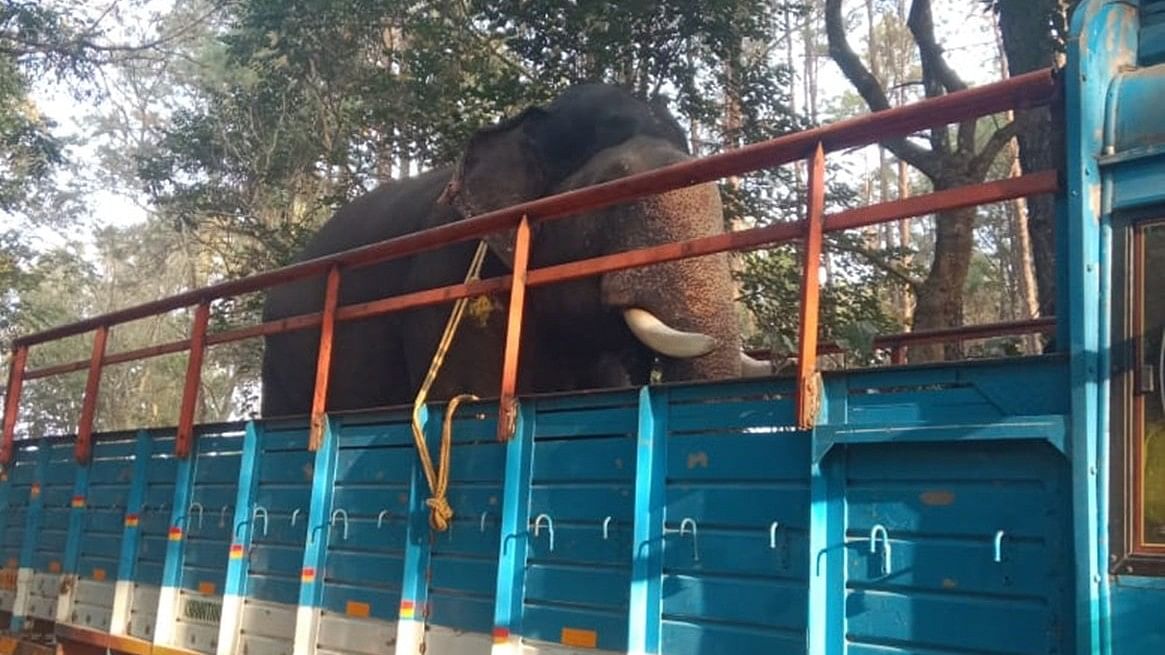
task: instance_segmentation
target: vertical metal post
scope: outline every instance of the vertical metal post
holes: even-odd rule
[[[190,455],[193,439],[194,418],[201,380],[201,373],[205,344],[205,338],[209,319],[210,307],[208,302],[203,301],[196,308],[192,329],[188,361],[175,447],[175,455],[182,460]]]
[[[524,313],[524,306],[531,234],[528,217],[523,216],[516,233],[513,262],[513,269],[506,337],[506,341],[499,407],[498,441],[508,441],[515,434],[517,413],[515,397],[520,349],[521,330]]]
[[[323,431],[320,447],[315,454],[310,504],[298,599],[297,616],[292,651],[293,655],[312,655],[316,650],[324,583],[323,575],[326,564],[331,529],[330,525],[338,451],[339,425],[337,418],[324,416]]]
[[[809,190],[806,232],[803,247],[802,295],[800,309],[800,328],[796,407],[796,424],[802,430],[811,429],[815,423],[820,392],[817,374],[817,357],[819,306],[819,269],[823,239],[824,189],[825,157],[820,142],[809,160]]]
[[[197,461],[196,444],[191,440],[190,450],[184,458],[178,459],[173,500],[162,577],[162,586],[159,596],[152,644],[165,648],[179,646],[177,629],[179,606],[188,532],[192,524],[191,515]]]
[[[634,512],[632,570],[628,620],[628,652],[651,654],[660,652],[663,551],[663,532],[665,499],[668,390],[644,388],[640,390],[637,444]]]
[[[90,365],[86,383],[82,408],[75,445],[75,458],[78,464],[84,465],[89,462],[92,446],[92,431],[108,335],[109,327],[102,325],[97,328],[94,333]]]
[[[87,463],[78,463],[75,475],[73,493],[70,505],[69,520],[62,563],[62,576],[56,608],[56,622],[61,623],[69,623],[77,586],[81,544],[86,518],[90,468]]]
[[[415,461],[410,478],[409,511],[403,561],[404,565],[401,586],[401,599],[398,618],[395,655],[413,655],[420,652],[420,647],[425,641],[425,618],[428,607],[429,572],[431,553],[431,529],[428,522],[429,511],[426,505],[429,492],[426,479],[418,460]],[[442,422],[427,404],[421,407],[420,421],[425,438],[431,449],[437,447],[441,437]]]
[[[530,488],[536,414],[534,405],[519,407],[514,438],[507,444],[500,536],[497,583],[496,587],[492,653],[517,653],[519,646],[527,553]]]
[[[0,442],[0,465],[5,466],[11,462],[15,428],[28,353],[28,346],[17,346],[14,350],[11,358],[3,419],[2,438]]]
[[[250,420],[246,425],[237,491],[224,597],[219,629],[217,652],[225,655],[246,651],[239,645],[250,564],[248,556],[255,528],[254,518],[255,496],[260,475],[261,442],[263,434],[263,426]]]
[[[819,456],[816,444],[810,470],[809,552],[813,554],[809,566],[809,622],[807,640],[809,655],[842,655],[846,645],[844,634],[845,618],[845,577],[846,573],[844,472],[845,466],[844,452],[830,451]],[[827,383],[823,395],[823,423],[827,425],[845,425],[848,412],[848,387],[844,379],[835,379]]]
[[[328,270],[318,353],[309,438],[309,450],[314,452],[319,449],[324,434],[326,407],[330,371],[335,319],[341,276],[339,268],[335,266]]]
[[[111,618],[110,633],[116,635],[127,635],[130,623],[135,569],[141,533],[139,526],[141,509],[144,503],[148,485],[148,473],[152,460],[153,441],[148,431],[140,430],[136,437],[133,470],[123,523],[124,528],[118,564]]]

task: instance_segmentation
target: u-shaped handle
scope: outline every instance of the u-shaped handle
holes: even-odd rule
[[[553,522],[551,518],[548,514],[543,513],[537,516],[535,519],[533,527],[535,537],[539,536],[542,523],[545,519],[545,525],[549,539],[549,550],[554,552],[554,533]]]
[[[379,530],[382,526],[385,518],[390,515],[390,511],[386,509],[379,511],[377,519],[377,527]]]
[[[1002,563],[1002,543],[1005,536],[1005,530],[998,530],[994,537],[994,563]]]
[[[342,538],[346,541],[349,535],[349,524],[347,512],[343,509],[336,509],[331,513],[330,525],[334,525],[337,518],[341,518],[343,521],[343,529]]]
[[[891,565],[891,547],[886,529],[882,524],[877,524],[872,527],[870,534],[870,553],[876,553],[877,549],[876,546],[879,532],[883,543],[882,570],[882,574],[886,575],[890,573]]]

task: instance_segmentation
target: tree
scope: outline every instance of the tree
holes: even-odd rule
[[[1069,18],[1079,0],[984,0],[998,15],[1003,46],[1010,75],[1017,75],[1052,66],[1063,67]],[[1058,168],[1064,160],[1063,119],[1058,105],[1024,110],[1018,115],[1027,127],[1016,134],[1020,161],[1024,171],[1034,171]],[[1048,196],[1028,198],[1029,225],[1038,291],[1039,313],[1047,317],[1055,314],[1055,200]]]
[[[935,190],[949,189],[983,181],[1000,153],[1018,130],[1020,122],[1013,121],[992,129],[985,139],[979,138],[978,121],[966,121],[952,130],[945,127],[930,130],[927,147],[905,138],[887,141],[885,147],[925,175]],[[927,275],[914,289],[917,302],[913,319],[913,329],[922,330],[963,325],[964,290],[972,257],[976,209],[970,208],[939,213],[935,221],[934,255]],[[936,39],[930,0],[912,0],[907,22],[918,51],[921,67],[921,81],[926,97],[935,97],[969,88],[967,84],[947,62]],[[825,16],[830,55],[873,112],[891,107],[886,90],[849,44],[841,0],[826,0]],[[944,355],[943,348],[924,346],[911,349],[912,359],[921,360],[941,359]],[[944,350],[947,356],[956,355],[957,347],[949,346]]]

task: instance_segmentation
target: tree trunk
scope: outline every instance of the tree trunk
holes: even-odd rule
[[[1068,12],[1077,4],[1076,0],[999,0],[999,22],[1010,75],[1016,75],[1063,63],[1063,55],[1053,29],[1065,34]],[[1030,198],[1028,202],[1029,233],[1038,289],[1039,313],[1047,317],[1055,314],[1055,206],[1053,197],[1044,195]],[[1025,112],[1036,115],[1024,117],[1021,111],[1016,116],[1029,121],[1027,129],[1021,130],[1017,136],[1021,164],[1025,173],[1057,168],[1064,162],[1063,118],[1057,108],[1042,107]]]
[[[917,290],[917,300],[913,330],[918,331],[962,326],[963,319],[963,296],[971,259],[976,208],[968,208],[936,215],[935,236],[935,256],[928,275]],[[959,358],[962,345],[955,343],[944,346],[940,344],[915,346],[910,348],[910,361],[915,362],[937,361]],[[961,186],[963,182],[936,186],[936,191]]]

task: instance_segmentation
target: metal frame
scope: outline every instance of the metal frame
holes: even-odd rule
[[[511,302],[501,385],[502,415],[498,438],[506,439],[514,432],[514,396],[525,288],[597,275],[601,273],[737,249],[769,246],[806,236],[806,263],[819,259],[823,232],[847,229],[939,211],[1055,191],[1060,187],[1052,170],[823,216],[824,158],[827,152],[875,143],[937,125],[978,118],[986,114],[1050,103],[1059,93],[1059,82],[1050,68],[995,83],[789,135],[708,157],[541,199],[238,280],[222,283],[16,339],[0,445],[0,465],[10,459],[23,380],[80,370],[86,363],[74,362],[26,372],[28,347],[96,329],[93,352],[77,451],[80,462],[87,456],[101,370],[104,365],[190,350],[175,451],[181,459],[190,454],[203,355],[208,345],[320,326],[320,346],[312,414],[311,449],[318,448],[322,437],[334,323],[477,295],[510,291]],[[809,155],[812,170],[808,218],[804,220],[679,242],[527,271],[530,225],[692,185],[794,161]],[[358,267],[516,228],[519,246],[513,275],[416,292],[363,304],[337,307],[341,270]],[[322,274],[327,274],[327,290],[322,311],[211,335],[206,334],[212,301]],[[107,356],[103,350],[108,331],[119,324],[191,305],[196,306],[190,339]],[[813,421],[817,310],[816,266],[806,265],[803,271],[802,339],[798,377],[800,381],[799,424],[808,428]],[[898,348],[895,361],[904,356]]]

